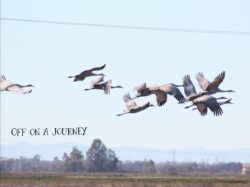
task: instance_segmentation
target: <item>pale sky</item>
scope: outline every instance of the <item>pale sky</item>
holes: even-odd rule
[[[216,148],[220,149],[239,148],[250,148],[250,142],[249,97],[250,91],[249,83],[250,77],[250,35],[211,34],[123,29],[92,27],[9,21],[1,20],[1,75],[5,75],[7,79],[15,83],[36,85],[32,93],[25,95],[8,92],[1,92],[1,143],[6,144],[23,142],[37,144],[74,143],[88,145],[96,138],[100,138],[108,147],[120,147],[127,146],[164,149],[193,148]],[[128,0],[124,1],[110,0],[103,1],[93,0],[89,1],[77,0],[1,0],[1,17],[38,20],[100,24],[140,26],[185,29],[196,29],[250,32],[250,0],[209,0],[205,1],[191,0],[179,0],[175,1],[159,0]],[[151,108],[140,113],[117,117],[116,114],[121,113],[125,107],[122,97],[125,93],[136,94],[132,91],[135,86],[144,82],[151,84],[159,84],[170,83],[181,84],[184,74],[190,74],[197,90],[200,90],[194,76],[201,70],[210,81],[224,69],[227,76],[221,85],[221,89],[234,89],[237,93],[228,93],[222,95],[232,99],[233,105],[223,106],[224,115],[220,117],[214,117],[210,111],[206,117],[201,117],[198,112],[184,109],[187,104],[182,105],[169,95],[167,104],[160,108]],[[106,63],[106,68],[101,72],[107,75],[105,80],[112,79],[114,85],[121,85],[126,89],[113,89],[108,97],[101,91],[84,92],[90,85],[92,78],[88,78],[82,82],[73,82],[68,77],[89,68],[102,65]],[[32,137],[27,134],[22,137],[11,136],[10,130],[14,128],[35,128],[76,127],[79,126],[88,127],[85,136],[62,136],[58,137],[48,136],[40,136]],[[149,101],[156,105],[155,96],[136,99],[137,104],[141,105]]]

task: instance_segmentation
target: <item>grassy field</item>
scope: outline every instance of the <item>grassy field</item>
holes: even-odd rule
[[[130,187],[250,187],[250,177],[245,177],[238,175],[183,175],[171,176],[155,175],[123,174],[68,174],[58,174],[48,173],[50,174],[42,173],[41,174],[35,173],[1,173],[0,184],[1,187],[62,187]]]

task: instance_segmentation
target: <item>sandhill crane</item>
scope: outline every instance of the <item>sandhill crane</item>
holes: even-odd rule
[[[119,85],[117,86],[112,86],[112,80],[109,80],[105,82],[103,82],[104,78],[104,76],[100,77],[97,77],[99,78],[93,80],[91,84],[92,84],[92,87],[88,89],[85,89],[85,91],[93,90],[97,89],[95,90],[104,90],[105,95],[106,94],[109,94],[111,89],[118,88],[123,88],[123,87]]]
[[[147,103],[142,106],[137,106],[137,105],[130,96],[129,94],[125,94],[123,97],[124,102],[126,103],[126,109],[127,107],[126,111],[125,109],[123,113],[119,114],[116,115],[119,116],[130,113],[136,113],[144,110],[155,105],[150,104],[150,102]]]
[[[205,96],[197,97],[199,98],[192,100],[193,104],[189,106],[185,107],[185,109],[189,108],[195,105],[199,111],[202,116],[205,116],[207,113],[207,108],[209,108],[214,114],[216,116],[222,115],[223,111],[220,106],[221,105],[223,105],[216,101],[220,99],[227,99],[226,97],[222,97],[216,98],[211,96],[203,95]]]
[[[219,87],[219,86],[223,81],[225,77],[225,71],[223,71],[211,82],[209,82],[204,76],[202,72],[199,72],[196,76],[196,80],[197,78],[198,83],[202,90],[203,90],[209,94],[213,94],[219,92],[236,92],[232,90],[221,90]]]
[[[132,99],[140,97],[148,96],[152,94],[154,94],[154,89],[155,91],[158,87],[158,85],[155,85],[147,86],[146,83],[144,83],[142,84],[137,86],[133,89],[137,91],[137,93],[135,97]]]
[[[228,99],[224,97],[216,98],[209,96],[205,96],[206,92],[200,93],[198,95],[192,82],[189,75],[185,75],[183,78],[184,91],[187,97],[187,101],[191,101],[194,103],[191,106],[196,105],[197,108],[201,115],[204,116],[207,114],[207,108],[209,107],[214,113],[214,115],[222,115],[222,110],[220,107],[220,105],[230,103],[231,100],[228,100],[224,102],[217,102],[217,100],[222,99]],[[189,106],[185,108],[189,108],[190,106]]]
[[[168,83],[170,84],[165,84],[161,86],[159,86],[154,90],[154,94],[155,93],[158,106],[161,106],[165,104],[167,100],[167,94],[171,95],[176,98],[179,102],[180,103],[184,103],[186,100],[184,96],[183,96],[181,92],[178,88],[179,87],[183,87],[183,85],[176,85],[172,83]]]
[[[11,82],[5,79],[7,78],[3,75],[1,75],[0,79],[0,83],[1,91],[10,91],[18,93],[26,94],[31,92],[32,90],[33,89],[27,90],[23,89],[26,87],[35,87],[31,84],[25,85],[16,84]]]
[[[198,108],[193,108],[193,110],[199,110],[200,114],[203,116],[205,116],[207,113],[207,106],[204,104],[200,103],[196,105],[197,107]],[[222,102],[218,102],[219,105],[230,104],[234,104],[230,101],[233,99],[229,99],[227,100]],[[218,97],[217,99],[219,99]],[[225,99],[224,97],[223,99]]]
[[[97,76],[101,75],[102,76],[106,76],[103,74],[96,74],[92,72],[94,71],[98,71],[104,69],[106,65],[104,64],[103,66],[97,67],[91,68],[93,69],[86,70],[82,72],[81,73],[74,76],[70,76],[67,78],[74,78],[73,82],[74,80],[74,82],[77,81],[82,81],[87,77],[93,76]]]

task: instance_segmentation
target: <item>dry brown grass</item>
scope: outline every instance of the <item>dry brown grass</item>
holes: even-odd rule
[[[1,187],[250,187],[250,178],[237,175],[224,175],[226,176],[218,175],[190,175],[174,176],[152,175],[126,174],[75,174],[67,173],[69,174],[47,173],[2,173],[0,181]]]

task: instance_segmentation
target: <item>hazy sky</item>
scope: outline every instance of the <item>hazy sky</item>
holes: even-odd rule
[[[1,144],[22,142],[38,144],[73,143],[90,145],[94,138],[99,138],[109,147],[116,147],[129,146],[166,149],[191,148],[250,148],[250,130],[249,109],[250,102],[248,98],[250,91],[249,83],[250,77],[250,35],[209,34],[107,28],[7,21],[1,19],[1,73],[12,82],[23,84],[32,84],[36,86],[31,94],[23,95],[7,92],[1,92]],[[89,1],[79,0],[1,0],[1,18],[13,18],[85,23],[192,29],[199,29],[250,32],[250,0],[209,0],[205,1],[191,0],[179,0],[175,1],[159,0],[128,0],[124,1],[110,0],[103,1],[93,0]],[[234,105],[223,106],[224,115],[220,117],[214,117],[210,111],[206,117],[201,117],[198,112],[184,109],[187,104],[181,105],[172,97],[168,97],[168,102],[161,108],[155,107],[137,114],[129,114],[118,118],[116,114],[121,113],[125,107],[122,97],[125,93],[135,94],[132,89],[140,83],[157,84],[171,83],[181,84],[184,74],[190,74],[197,90],[200,90],[194,77],[201,70],[210,81],[223,70],[226,70],[226,78],[221,85],[221,89],[232,89],[238,92],[223,95],[233,100]],[[122,85],[126,89],[113,89],[108,97],[102,91],[84,92],[90,85],[92,78],[88,78],[82,82],[74,82],[66,77],[82,72],[85,69],[106,64],[106,68],[101,72],[107,75],[105,80],[112,79],[114,85]],[[74,127],[79,126],[87,127],[86,136],[31,136],[27,134],[22,137],[11,136],[10,130],[14,128],[37,128]],[[136,100],[137,104],[141,105],[149,101],[156,104],[154,95]]]

